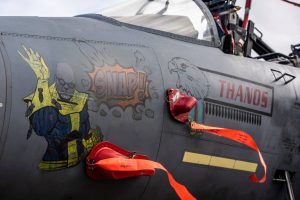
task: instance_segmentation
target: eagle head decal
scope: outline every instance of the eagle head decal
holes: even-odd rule
[[[178,78],[176,85],[177,88],[183,91],[188,95],[190,95],[194,97],[198,100],[203,99],[208,96],[210,86],[207,78],[205,74],[202,70],[185,59],[177,57],[174,57],[168,64],[168,68],[171,74],[177,74]]]

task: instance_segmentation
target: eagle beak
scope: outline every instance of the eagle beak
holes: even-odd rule
[[[172,62],[168,64],[170,65],[168,67],[171,74],[174,72],[177,72],[178,71],[178,67],[177,67],[176,63]]]

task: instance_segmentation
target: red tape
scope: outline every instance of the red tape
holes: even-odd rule
[[[170,185],[171,185],[176,192],[180,199],[185,200],[195,200],[196,198],[192,195],[189,192],[186,188],[186,187],[178,183],[168,171],[159,163],[150,160],[138,159],[131,159],[125,158],[118,157],[114,158],[110,158],[97,161],[95,164],[96,165],[106,170],[111,171],[138,171],[156,169],[160,169],[166,172],[169,180]]]
[[[264,183],[266,180],[267,167],[260,151],[253,138],[248,134],[242,131],[238,130],[223,128],[208,126],[196,123],[197,122],[191,122],[189,127],[193,130],[203,131],[216,135],[232,140],[245,145],[257,152],[259,156],[260,161],[264,169],[264,174],[262,178],[258,179],[255,174],[253,174],[249,176],[250,180],[256,183]]]

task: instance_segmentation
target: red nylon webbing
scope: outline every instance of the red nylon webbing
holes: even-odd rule
[[[255,174],[250,175],[249,177],[251,181],[258,183],[264,183],[266,179],[267,167],[260,151],[253,138],[248,134],[242,131],[238,130],[223,128],[208,126],[196,123],[197,122],[191,122],[190,124],[190,128],[194,130],[204,131],[213,134],[223,137],[227,138],[245,145],[257,152],[259,156],[260,161],[264,169],[264,175],[259,181]]]
[[[171,185],[176,192],[179,197],[183,200],[195,200],[196,198],[192,196],[186,188],[186,187],[178,183],[168,171],[159,163],[153,161],[141,159],[132,159],[117,157],[115,158],[110,158],[97,161],[95,164],[96,165],[106,170],[111,171],[135,171],[156,169],[160,169],[166,172],[169,180],[170,185]]]

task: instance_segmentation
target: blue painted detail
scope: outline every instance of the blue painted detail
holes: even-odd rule
[[[80,117],[80,125],[78,131],[71,131],[72,125],[70,115],[63,115],[58,112],[56,108],[50,107],[46,107],[41,109],[34,113],[31,117],[31,124],[34,130],[38,136],[42,136],[47,140],[48,146],[46,151],[43,157],[43,161],[53,161],[68,160],[68,141],[76,139],[77,143],[77,152],[79,157],[83,153],[84,149],[82,142],[82,138],[88,138],[88,133],[90,126],[88,114],[87,105],[86,104],[82,111],[79,113]]]
[[[195,121],[199,123],[204,123],[205,117],[205,104],[203,100],[199,100],[198,102],[197,100],[197,103],[189,113],[189,120],[191,121]]]

